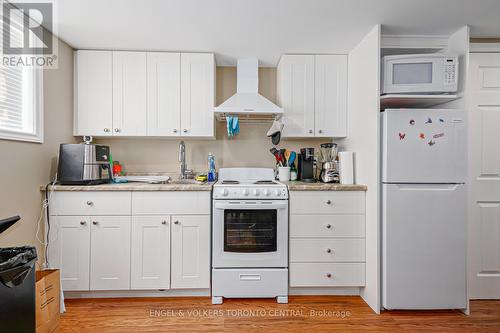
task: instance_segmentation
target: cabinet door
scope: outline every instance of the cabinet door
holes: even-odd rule
[[[91,228],[91,259],[90,282],[90,290],[123,290],[130,289],[130,230],[131,216],[96,216],[91,219],[92,223]]]
[[[315,55],[315,137],[345,137],[347,130],[347,55]]]
[[[99,136],[112,136],[113,121],[112,114],[113,109],[112,92],[113,83],[112,66],[112,51],[94,51],[83,50],[74,52],[74,136],[90,135]]]
[[[181,136],[214,137],[214,108],[215,86],[215,63],[213,54],[187,53],[181,53]]]
[[[282,134],[283,137],[314,137],[314,131],[314,55],[283,55],[278,67],[279,101],[284,110],[284,128]]]
[[[113,52],[113,135],[118,136],[145,136],[147,132],[147,73],[146,69],[147,65],[146,52]]]
[[[180,116],[181,112],[180,107],[180,53],[168,53],[152,52],[147,54],[147,76],[148,84],[147,91],[148,95],[147,116],[147,136],[180,136]]]
[[[53,223],[51,227],[50,239],[54,241],[49,246],[48,258],[50,266],[61,270],[61,277],[62,289],[66,291],[80,291],[89,290],[89,270],[90,248],[90,218],[77,216],[50,216]]]
[[[172,289],[192,288],[209,288],[210,272],[210,215],[177,215],[172,217],[172,253],[171,258],[172,262],[171,269],[171,285]]]
[[[131,261],[131,289],[170,289],[170,216],[132,216]]]

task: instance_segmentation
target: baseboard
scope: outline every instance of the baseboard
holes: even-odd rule
[[[360,287],[310,287],[304,288],[289,288],[289,295],[353,295],[357,296],[360,295]]]
[[[65,291],[63,296],[67,299],[84,298],[121,298],[144,297],[178,297],[201,296],[206,297],[210,296],[210,289],[178,289],[174,290],[132,290],[110,291]]]

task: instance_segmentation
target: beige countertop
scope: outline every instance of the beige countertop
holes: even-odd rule
[[[181,183],[153,184],[134,182],[127,183],[108,184],[94,185],[55,185],[52,190],[59,191],[211,191],[212,189],[213,183],[203,183],[185,184]],[[367,191],[367,185],[358,185],[360,184],[349,185],[334,183],[323,183],[319,182],[313,183],[307,183],[299,181],[292,181],[288,182],[281,182],[287,185],[290,191]],[[45,191],[45,186],[40,186],[40,191]]]
[[[282,182],[287,185],[290,191],[367,191],[367,185],[356,184],[348,185],[344,184],[332,183],[323,183],[321,182],[309,183],[298,181],[291,181],[287,182]]]
[[[54,191],[211,191],[213,183],[200,183],[188,184],[178,183],[154,184],[135,182],[130,182],[128,183],[118,183],[94,185],[55,185],[53,188]],[[41,186],[40,189],[45,192],[45,186]]]

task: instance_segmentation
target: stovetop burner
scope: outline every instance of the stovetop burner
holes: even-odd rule
[[[275,182],[271,180],[260,180],[253,182],[253,184],[260,185],[276,185],[276,182]]]
[[[223,179],[222,184],[240,184],[240,182],[235,180],[224,180]]]

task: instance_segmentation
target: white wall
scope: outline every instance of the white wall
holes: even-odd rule
[[[376,25],[349,54],[348,61],[348,136],[341,144],[348,150],[355,151],[355,183],[365,184],[368,188],[366,195],[366,287],[361,289],[361,295],[366,302],[376,313],[380,313],[380,253],[379,192],[380,147],[379,140],[380,136],[379,107],[380,37],[380,25]]]
[[[58,154],[59,144],[65,142],[71,143],[75,140],[72,135],[73,111],[73,49],[68,45],[59,39],[58,50],[58,69],[45,69],[43,73],[44,125],[44,144],[25,142],[0,140],[1,161],[0,166],[0,219],[14,215],[20,215],[22,220],[5,232],[0,235],[0,247],[28,245],[37,245],[39,261],[43,258],[42,247],[35,239],[36,223],[40,213],[42,196],[38,186],[47,184],[55,174],[55,162]]]

